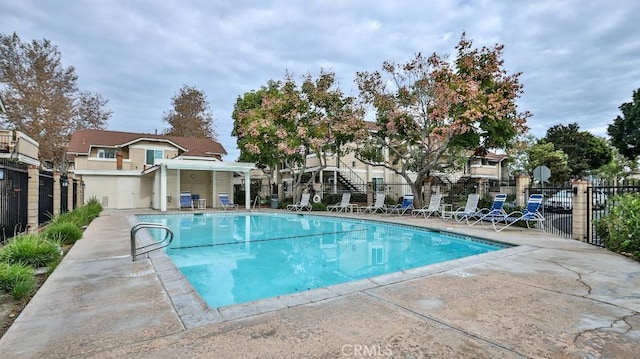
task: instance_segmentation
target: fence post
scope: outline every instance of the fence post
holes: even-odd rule
[[[27,216],[27,229],[29,233],[37,233],[39,225],[39,185],[40,181],[39,176],[39,169],[34,165],[30,165],[28,169],[28,193]]]
[[[530,182],[530,177],[525,174],[521,174],[516,177],[516,206],[520,207],[524,207],[527,202],[526,194],[526,190],[529,186]]]
[[[583,241],[587,238],[587,216],[588,215],[587,206],[588,195],[587,190],[590,185],[590,181],[576,180],[572,182],[573,197],[572,200],[572,233],[573,239]]]
[[[71,212],[74,208],[73,203],[73,177],[71,174],[67,173],[67,189],[66,187],[67,193],[67,210]]]
[[[60,214],[61,198],[60,172],[58,171],[54,171],[53,174],[53,212],[52,214],[54,218]]]

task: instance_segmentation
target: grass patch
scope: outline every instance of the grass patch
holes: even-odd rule
[[[14,299],[20,300],[29,296],[35,286],[35,281],[33,269],[31,267],[21,264],[12,264],[0,262],[0,290],[10,293]]]
[[[4,246],[0,250],[0,261],[10,264],[22,264],[33,268],[54,266],[58,264],[62,257],[62,251],[59,244],[53,241],[48,240],[44,237],[39,235],[27,234],[14,237]]]

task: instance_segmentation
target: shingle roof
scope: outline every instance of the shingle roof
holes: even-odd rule
[[[184,155],[193,156],[202,156],[211,157],[217,155],[225,155],[227,152],[220,143],[206,138],[192,138],[151,134],[136,133],[88,129],[90,130],[81,130],[73,134],[67,146],[67,153],[80,154],[88,154],[91,146],[96,147],[96,146],[115,147],[145,139],[169,141],[185,149]]]

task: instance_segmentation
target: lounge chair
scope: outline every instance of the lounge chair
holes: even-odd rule
[[[484,208],[479,210],[477,219],[471,223],[469,216],[467,219],[467,224],[471,226],[479,222],[482,224],[486,221],[490,221],[503,219],[508,216],[507,212],[503,208],[507,198],[507,194],[497,194],[494,198],[491,208]]]
[[[442,195],[440,194],[432,194],[429,204],[419,209],[412,209],[412,216],[416,217],[421,214],[427,219],[433,214],[441,212],[440,206]]]
[[[444,211],[442,217],[445,221],[453,217],[458,223],[469,218],[473,218],[478,216],[478,212],[479,194],[469,194],[465,207],[460,207],[453,211]]]
[[[351,193],[347,192],[346,192],[341,195],[343,196],[342,197],[341,202],[333,205],[328,205],[327,207],[327,211],[335,211],[340,212],[345,211],[345,212],[351,209],[350,199],[351,197]]]
[[[180,195],[180,210],[182,210],[182,208],[189,208],[194,211],[194,207],[191,193],[189,192],[181,192]]]
[[[367,212],[371,214],[375,213],[380,210],[384,212],[384,204],[385,198],[384,194],[380,193],[376,195],[375,201],[372,205],[368,206],[359,207],[357,208],[358,212],[367,213]]]
[[[545,217],[539,212],[543,199],[543,194],[533,194],[529,197],[525,211],[513,211],[503,218],[491,220],[495,230],[499,232],[518,222],[525,222],[528,229],[529,229],[532,222],[539,226],[541,230],[544,229],[544,225]],[[497,225],[501,223],[501,226]]]
[[[295,211],[301,211],[304,209],[310,211],[311,211],[312,207],[310,203],[310,193],[303,193],[300,202],[293,204],[287,205],[286,209],[288,210]]]
[[[402,203],[398,204],[394,206],[389,206],[385,207],[385,212],[388,214],[392,214],[396,213],[400,216],[404,215],[407,211],[411,212],[414,208],[413,203],[414,198],[413,194],[405,194],[403,197]]]
[[[221,205],[224,210],[234,209],[238,209],[238,205],[233,203],[230,199],[228,193],[219,193],[219,201]]]

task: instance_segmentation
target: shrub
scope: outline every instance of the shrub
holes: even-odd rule
[[[640,193],[633,193],[614,197],[615,204],[609,213],[602,217],[595,223],[596,233],[604,239],[605,247],[616,252],[621,252],[630,253],[635,260],[640,260]]]
[[[0,249],[0,260],[9,264],[22,264],[35,268],[56,265],[61,260],[62,254],[61,248],[57,243],[48,240],[43,236],[34,235],[30,234],[26,235],[22,234],[12,238],[5,246]]]
[[[80,227],[78,227],[75,223],[69,222],[57,222],[48,226],[43,233],[43,236],[55,242],[58,242],[64,244],[73,244],[82,237],[83,233]]]
[[[312,203],[312,211],[325,211],[327,210],[327,206],[325,203],[319,202],[321,203]]]
[[[3,262],[0,262],[0,290],[11,293],[14,299],[22,299],[29,296],[35,286],[35,281],[33,269],[27,266],[20,264],[11,264]]]

